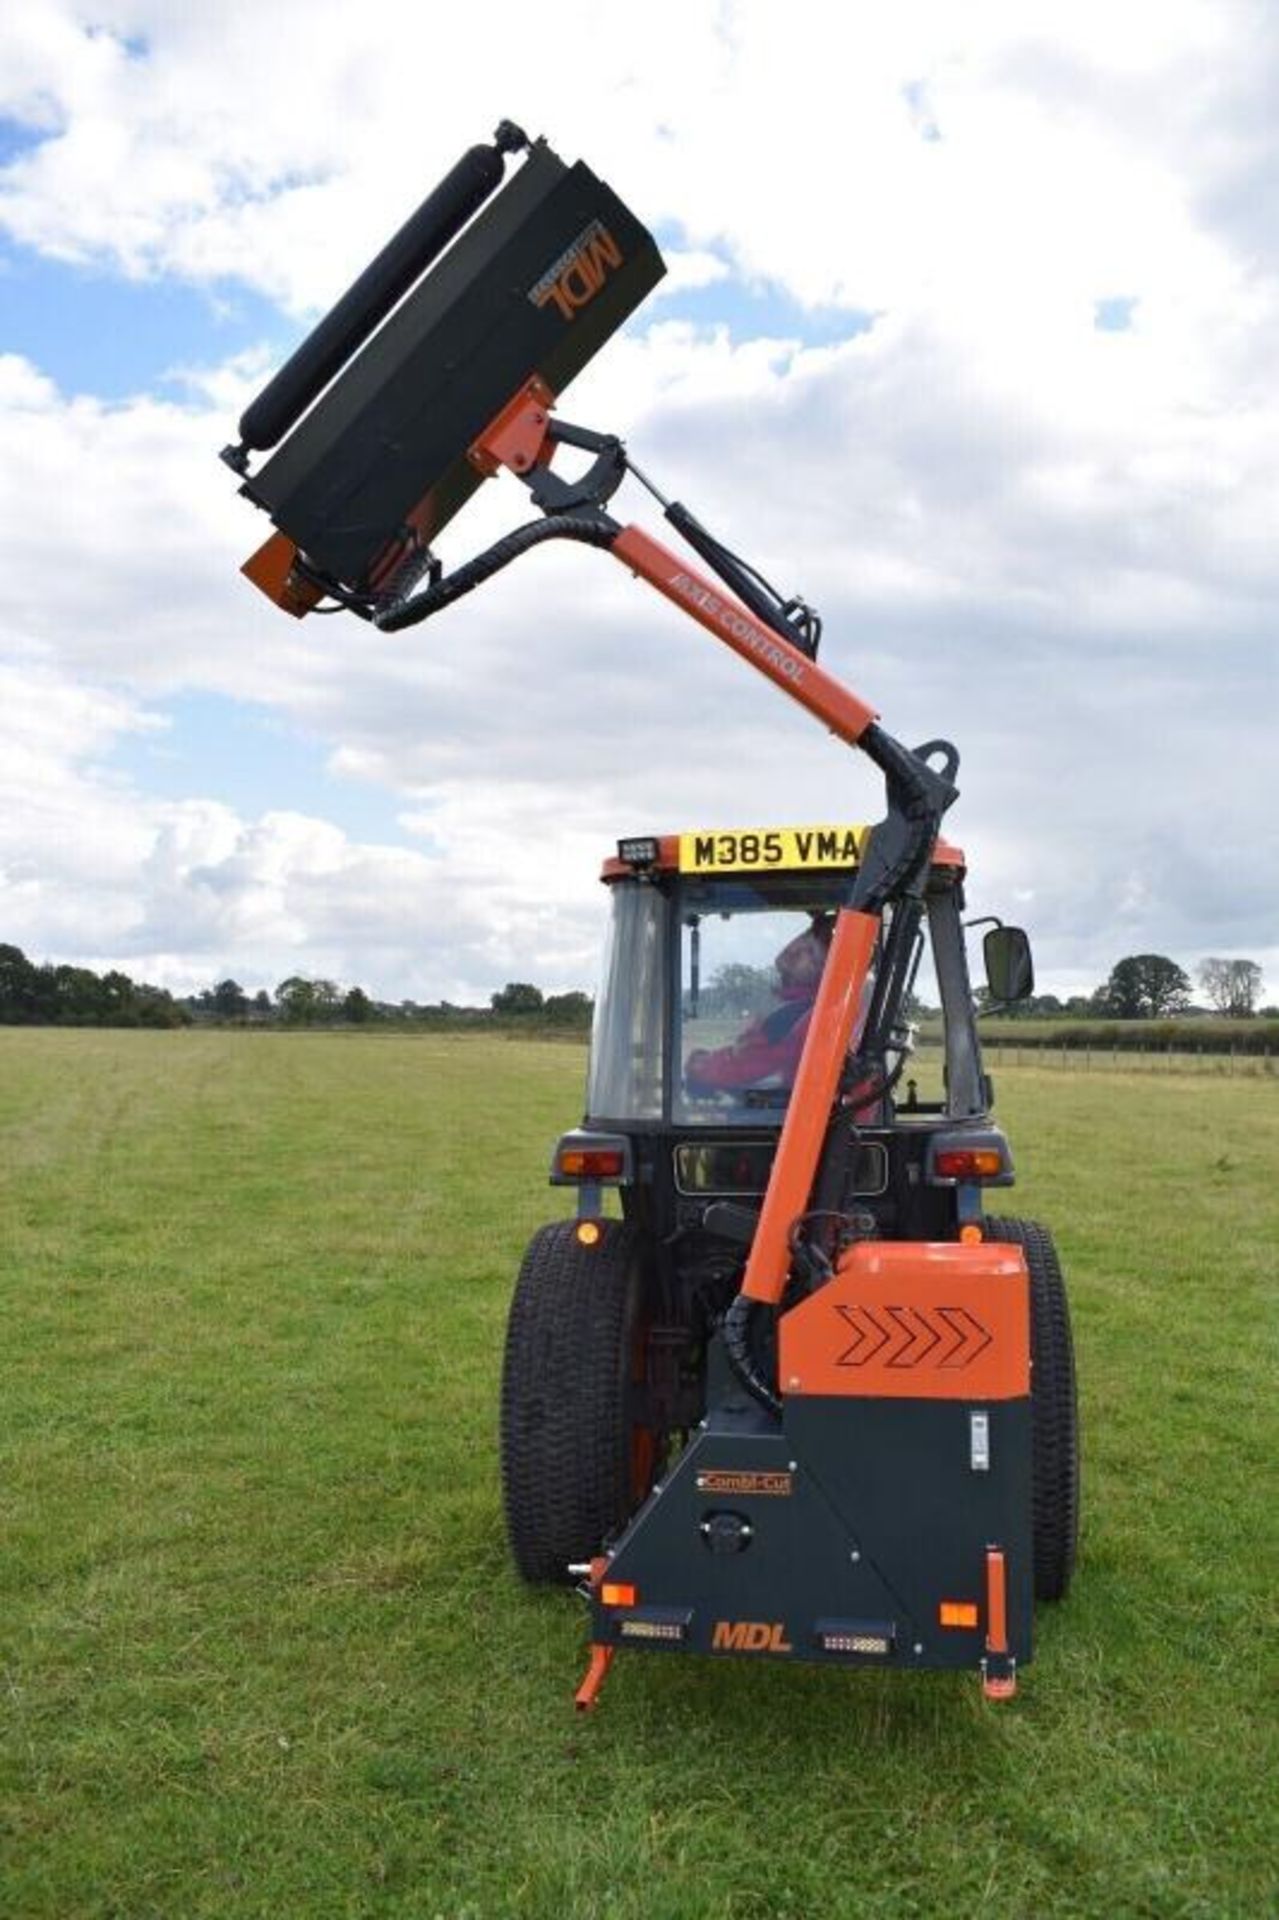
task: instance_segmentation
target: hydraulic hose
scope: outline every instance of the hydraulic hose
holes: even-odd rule
[[[734,1376],[756,1402],[778,1417],[782,1411],[782,1402],[757,1369],[751,1350],[750,1333],[759,1303],[740,1292],[733,1301],[722,1324],[724,1350]]]
[[[604,514],[588,518],[575,515],[556,515],[523,525],[419,594],[382,609],[374,615],[374,624],[383,631],[396,632],[423,621],[470,592],[531,549],[550,539],[563,538],[603,548],[611,547],[621,528]]]

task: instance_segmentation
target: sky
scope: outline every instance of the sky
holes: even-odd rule
[[[909,743],[947,734],[961,749],[960,798],[946,825],[970,859],[969,907],[1028,927],[1042,991],[1090,992],[1127,953],[1256,959],[1279,1001],[1279,851],[1267,789],[1276,762],[1279,388],[1279,13],[1262,3],[1134,5],[978,0],[969,5],[650,0],[642,14],[579,0],[457,8],[327,0],[26,0],[0,15],[0,933],[36,959],[112,967],[186,993],[232,976],[253,991],[300,972],[397,999],[479,1003],[512,978],[557,991],[594,985],[606,905],[598,868],[620,834],[879,817],[883,795],[872,769],[666,604],[590,549],[542,550],[429,625],[385,637],[352,618],[289,620],[244,581],[239,566],[270,530],[217,459],[248,399],[457,157],[507,116],[605,177],[660,239],[669,275],[562,399],[564,418],[622,434],[641,468],[826,621],[821,659]],[[529,513],[511,480],[491,482],[439,542],[450,567]],[[662,532],[653,504],[631,484],[613,510]]]

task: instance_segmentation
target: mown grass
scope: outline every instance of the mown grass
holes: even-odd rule
[[[1277,1908],[1274,1686],[1276,1094],[1272,1084],[1018,1069],[1001,1076],[1001,1109],[1024,1177],[1012,1203],[1054,1225],[1071,1273],[1084,1397],[1086,1518],[1082,1564],[1071,1600],[1042,1616],[1039,1657],[1011,1707],[988,1708],[968,1676],[837,1675],[800,1667],[631,1656],[618,1662],[596,1717],[576,1722],[568,1702],[583,1662],[583,1621],[573,1596],[523,1591],[506,1567],[495,1472],[495,1387],[511,1271],[533,1226],[564,1209],[544,1185],[548,1143],[580,1110],[582,1051],[486,1038],[8,1032],[0,1036],[0,1205],[3,1211],[3,1831],[0,1914],[17,1916],[597,1916],[604,1920],[781,1920],[784,1915],[1257,1916]]]

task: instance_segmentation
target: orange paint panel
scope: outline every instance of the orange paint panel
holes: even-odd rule
[[[297,618],[301,618],[313,608],[323,596],[323,590],[313,583],[296,578],[292,573],[298,550],[294,542],[281,532],[276,532],[242,565],[241,572],[274,603]]]
[[[1021,1398],[1029,1394],[1029,1289],[1024,1257],[1018,1248],[1002,1243],[862,1242],[846,1251],[834,1278],[781,1318],[779,1329],[779,1376],[784,1393],[977,1401]]]
[[[549,411],[554,407],[554,394],[536,375],[500,411],[468,450],[468,459],[480,471],[490,478],[504,465],[517,473],[526,472],[538,462],[547,441]]]

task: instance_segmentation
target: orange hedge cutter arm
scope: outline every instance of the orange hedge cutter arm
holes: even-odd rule
[[[500,414],[470,450],[471,461],[485,474],[504,466],[525,483],[547,517],[515,531],[482,555],[418,593],[373,614],[378,628],[397,631],[442,609],[533,546],[552,538],[567,538],[602,547],[731,649],[847,744],[860,747],[885,774],[889,814],[868,837],[848,904],[839,912],[738,1299],[724,1322],[725,1347],[736,1371],[757,1398],[776,1408],[777,1396],[755,1372],[748,1327],[754,1307],[779,1305],[793,1261],[792,1231],[809,1202],[830,1123],[839,1101],[852,1034],[888,904],[922,895],[943,813],[954,800],[958,755],[944,740],[911,751],[880,728],[874,708],[821,668],[801,641],[805,630],[771,610],[754,586],[759,577],[717,545],[683,508],[664,501],[668,516],[738,591],[729,593],[635,525],[621,527],[602,508],[630,466],[619,441],[549,420],[550,395],[536,382]],[[559,440],[597,453],[594,467],[576,487],[548,471]]]

